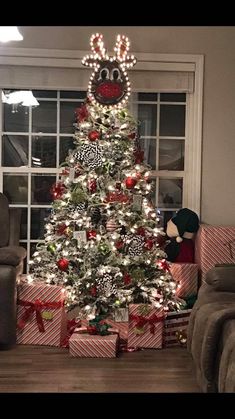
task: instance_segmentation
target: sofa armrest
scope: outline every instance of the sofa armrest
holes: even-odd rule
[[[0,248],[0,265],[10,265],[16,267],[23,261],[26,256],[27,253],[25,248],[20,246],[8,246]]]
[[[231,292],[235,292],[235,264],[233,265],[226,265],[216,266],[210,270],[207,274],[205,279],[207,284],[213,287],[214,290],[219,291]]]
[[[20,235],[21,215],[21,208],[9,208],[9,212],[10,220],[9,224],[10,228],[9,239],[9,245],[11,246],[15,246],[19,245]]]

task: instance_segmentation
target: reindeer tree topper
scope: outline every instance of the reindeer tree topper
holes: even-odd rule
[[[110,108],[115,107],[123,107],[125,104],[130,94],[130,83],[128,78],[126,69],[130,68],[136,64],[136,59],[133,55],[128,57],[127,53],[129,49],[130,43],[127,37],[123,35],[118,35],[115,47],[114,48],[115,55],[111,57],[106,54],[103,41],[103,35],[97,33],[91,36],[90,43],[93,54],[85,56],[82,61],[82,64],[86,66],[94,67],[94,71],[91,76],[88,86],[88,96],[90,100],[102,107],[106,107]]]

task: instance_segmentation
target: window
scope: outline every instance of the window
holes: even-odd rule
[[[152,168],[152,178],[155,184],[153,199],[159,214],[161,225],[166,229],[166,223],[183,204],[185,168],[185,151],[186,129],[186,117],[187,95],[184,93],[134,93],[132,100],[132,105],[134,113],[140,123],[139,131],[141,147],[144,151],[145,159],[145,163],[149,164]]]
[[[80,105],[86,94],[90,71],[81,66],[81,59],[84,55],[84,51],[73,51],[47,50],[40,50],[40,60],[37,50],[33,51],[25,49],[18,50],[16,58],[11,48],[5,48],[0,54],[2,60],[0,65],[1,85],[2,89],[32,89],[40,105],[35,108],[29,108],[27,113],[21,106],[13,114],[10,105],[0,103],[0,189],[8,196],[11,206],[22,208],[21,231],[21,244],[26,247],[29,261],[37,243],[44,237],[44,219],[49,215],[51,199],[50,189],[58,177],[58,168],[68,154],[68,150],[73,147],[73,110]],[[203,67],[203,55],[151,54],[136,54],[138,61],[130,76],[132,91],[130,106],[132,114],[141,121],[140,130],[140,140],[145,152],[145,159],[152,167],[152,178],[154,182],[153,199],[160,215],[163,227],[178,208],[188,207],[200,214],[201,144]],[[18,65],[12,65],[14,58]],[[17,58],[21,54],[21,63]]]
[[[39,107],[31,108],[20,107],[16,109],[7,103],[2,104],[1,166],[0,173],[3,193],[7,196],[11,206],[22,208],[20,239],[23,246],[27,249],[27,263],[35,250],[37,243],[44,239],[44,220],[50,213],[52,199],[50,191],[52,186],[58,178],[59,166],[65,159],[69,150],[74,148],[73,138],[75,117],[74,110],[80,106],[86,96],[86,92],[46,91],[32,91],[39,103]]]

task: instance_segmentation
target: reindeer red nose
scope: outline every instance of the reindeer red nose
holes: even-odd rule
[[[122,89],[121,85],[114,82],[108,81],[106,81],[102,83],[96,88],[96,91],[97,95],[106,99],[119,98],[122,94]]]

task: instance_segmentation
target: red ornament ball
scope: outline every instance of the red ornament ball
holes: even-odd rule
[[[137,180],[136,178],[128,177],[127,178],[125,181],[126,187],[129,189],[135,188],[133,187],[137,184]]]
[[[58,268],[62,271],[66,271],[68,267],[69,264],[69,260],[65,259],[67,258],[63,258],[59,260],[58,259],[57,264]]]
[[[87,239],[89,240],[95,238],[97,234],[95,230],[89,230],[91,231],[87,231]]]
[[[90,131],[88,135],[89,140],[91,141],[95,141],[99,139],[100,137],[100,132],[99,132],[95,130],[91,131]]]

